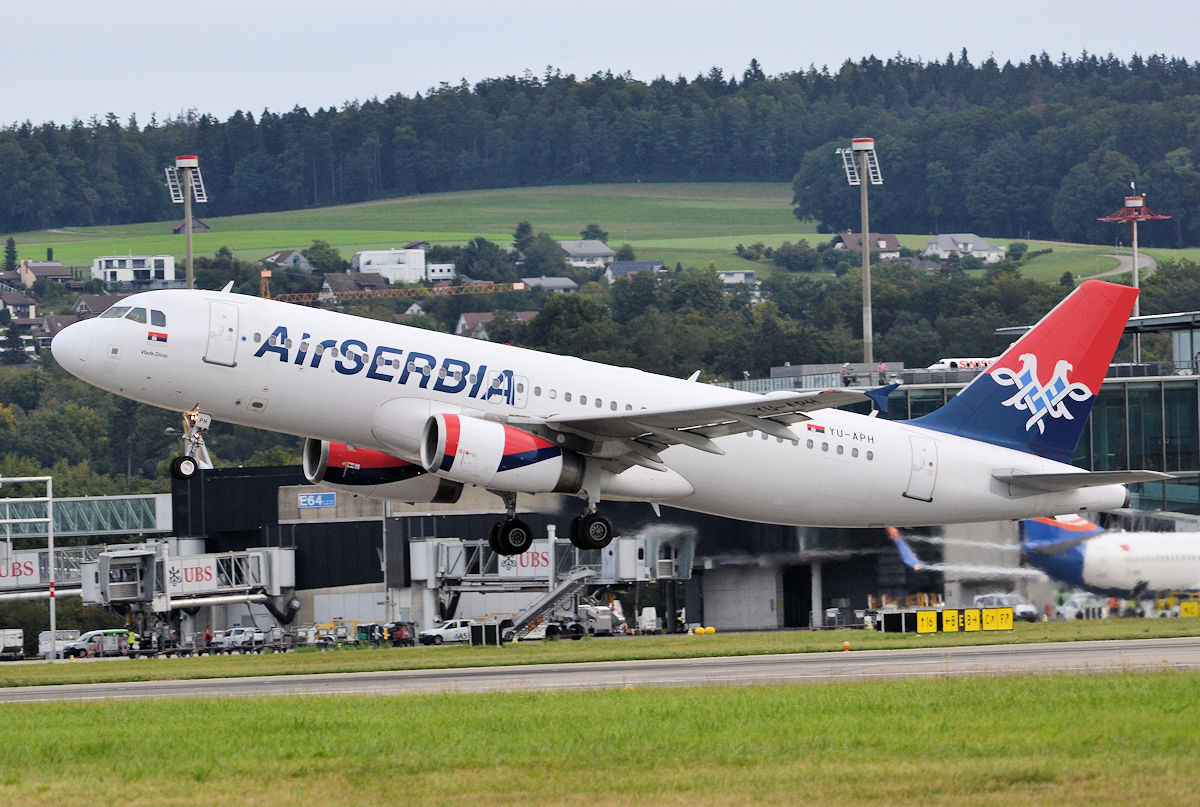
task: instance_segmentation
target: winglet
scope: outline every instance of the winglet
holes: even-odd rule
[[[899,383],[893,383],[874,389],[863,392],[874,402],[877,409],[884,414],[888,414],[888,405],[890,393],[898,387]]]

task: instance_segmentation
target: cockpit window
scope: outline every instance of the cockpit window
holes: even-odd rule
[[[165,314],[158,310],[150,310],[151,324],[155,326],[162,327],[166,327],[166,321]]]
[[[135,307],[130,310],[126,317],[127,318],[135,322],[146,325],[147,321],[146,309],[139,307]]]
[[[100,315],[100,318],[121,318],[130,310],[130,306],[112,306]]]

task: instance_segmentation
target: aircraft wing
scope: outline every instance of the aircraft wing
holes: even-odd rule
[[[789,424],[809,419],[808,412],[872,400],[868,393],[847,389],[830,389],[821,391],[786,391],[766,393],[754,399],[739,397],[726,403],[637,410],[608,414],[575,414],[553,415],[535,421],[558,431],[570,431],[599,441],[612,440],[638,441],[658,449],[679,443],[717,454],[724,452],[712,442],[713,438],[755,430],[788,440],[795,440],[799,437],[787,428]],[[508,420],[515,425],[533,422],[516,415]]]

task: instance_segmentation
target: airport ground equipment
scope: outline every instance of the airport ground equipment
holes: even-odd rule
[[[2,629],[0,632],[0,659],[16,660],[22,658],[24,654],[23,643],[24,645],[24,633],[23,629]]]

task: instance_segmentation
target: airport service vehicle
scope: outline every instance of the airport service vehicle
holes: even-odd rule
[[[24,636],[23,629],[0,629],[0,659],[17,660],[23,657],[24,653]]]
[[[113,656],[126,655],[130,652],[129,641],[129,631],[125,629],[102,629],[85,632],[77,639],[64,647],[63,656],[67,658],[89,656]]]
[[[1068,465],[1138,292],[1128,287],[1094,280],[1083,283],[942,408],[914,421],[893,421],[838,409],[847,404],[872,401],[882,408],[891,389],[746,392],[686,380],[273,301],[223,291],[161,290],[130,295],[98,317],[68,326],[52,341],[53,356],[69,373],[121,396],[184,413],[189,429],[186,452],[172,463],[172,474],[185,479],[198,469],[204,432],[214,419],[303,436],[305,474],[310,481],[367,495],[413,502],[455,501],[468,484],[500,495],[507,511],[492,529],[489,542],[502,555],[527,551],[534,535],[517,514],[519,494],[559,492],[586,500],[569,533],[580,549],[599,549],[610,543],[614,529],[599,507],[605,499],[635,500],[763,523],[840,527],[907,526],[1016,519],[1119,507],[1129,499],[1123,484],[1169,478],[1151,470],[1090,472]]]
[[[422,645],[440,645],[450,642],[470,642],[470,634],[471,620],[465,619],[457,619],[449,621],[438,627],[422,631],[418,635],[418,639]]]
[[[979,608],[1011,607],[1015,619],[1034,623],[1037,619],[1037,611],[1032,604],[1021,595],[1014,592],[1007,593],[995,593],[978,595],[974,597],[973,606]]]

